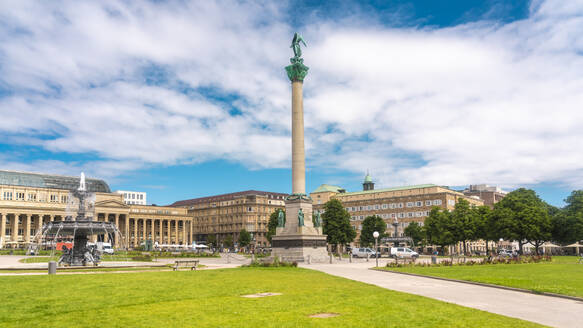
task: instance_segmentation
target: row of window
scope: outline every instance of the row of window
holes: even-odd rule
[[[124,193],[124,198],[127,199],[134,199],[143,200],[144,198],[144,194],[126,193]]]
[[[378,216],[384,219],[401,218],[407,218],[422,217],[429,216],[430,211],[419,211],[415,212],[407,212],[391,213],[387,213],[379,214]],[[361,221],[363,220],[367,217],[363,215],[359,215],[361,216],[351,216],[351,220],[354,221]]]
[[[350,212],[359,211],[366,211],[386,209],[395,209],[407,207],[408,208],[426,206],[438,206],[442,204],[442,200],[438,199],[436,200],[430,200],[400,203],[380,204],[360,206],[348,207],[345,209]]]
[[[386,226],[387,227],[387,231],[386,233],[391,235],[392,237],[392,232],[394,228],[392,224],[391,223],[387,223]],[[408,222],[402,222],[398,224],[398,226],[404,229],[405,228],[411,223]],[[362,230],[362,226],[361,224],[357,226],[355,225],[351,226],[356,230]],[[422,226],[425,224],[422,222],[418,222],[419,225]],[[403,233],[401,233],[400,236],[403,237]]]
[[[12,191],[4,191],[2,195],[2,200],[12,200],[25,201],[25,192],[17,192],[13,193]],[[50,202],[56,202],[67,203],[69,199],[67,195],[61,195],[59,199],[59,194],[50,194],[48,200]],[[37,193],[30,193],[26,196],[27,201],[36,201],[43,202],[47,201],[45,193],[41,193],[37,199]]]

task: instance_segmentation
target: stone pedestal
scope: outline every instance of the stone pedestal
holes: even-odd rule
[[[276,235],[272,239],[272,255],[279,257],[282,261],[291,262],[307,262],[309,256],[311,262],[324,262],[328,259],[326,236],[322,234],[322,227],[314,227],[312,219],[312,200],[304,196],[298,196],[292,195],[286,201],[286,222],[285,227],[277,227]],[[304,215],[304,225],[299,225],[298,213],[301,208]]]

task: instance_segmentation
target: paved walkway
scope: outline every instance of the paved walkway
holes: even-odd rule
[[[376,263],[372,262],[347,263],[349,261],[337,262],[333,264],[322,264],[300,265],[303,267],[320,271],[333,275],[375,285],[389,289],[428,297],[451,303],[534,322],[555,327],[583,327],[583,302],[553,297],[487,287],[405,275],[394,273],[369,270]]]

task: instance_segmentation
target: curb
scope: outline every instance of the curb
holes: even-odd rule
[[[524,289],[520,288],[504,286],[485,283],[447,278],[432,276],[410,273],[394,271],[384,270],[377,268],[371,268],[368,270],[373,270],[375,271],[393,273],[412,276],[424,278],[427,278],[445,281],[460,283],[475,285],[484,287],[488,287],[506,290],[526,293],[536,295],[553,297],[567,299],[576,301],[583,302],[583,298],[578,297],[547,292],[541,292]]]
[[[93,269],[98,268],[98,269],[111,268],[119,269],[122,268],[146,268],[163,267],[167,265],[146,265],[144,266],[89,266],[61,267],[56,269],[63,272],[69,271]],[[48,267],[33,267],[29,268],[21,267],[0,267],[0,273],[3,271],[46,271]]]

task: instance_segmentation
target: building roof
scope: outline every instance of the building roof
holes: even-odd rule
[[[326,184],[322,184],[315,190],[311,193],[328,192],[334,192],[338,193],[344,188],[342,188],[338,186],[330,185]]]
[[[364,183],[372,183],[373,181],[371,176],[369,176],[371,175],[367,173],[366,177],[365,175]]]
[[[255,195],[264,196],[274,199],[285,199],[289,194],[260,191],[252,190],[247,190],[249,191],[244,191],[213,196],[204,197],[185,200],[177,201],[168,206],[177,207],[190,206],[203,203],[210,202],[215,202],[231,200],[245,196],[251,196]]]
[[[23,172],[0,170],[0,185],[7,185],[40,188],[45,188],[69,190],[74,190],[79,187],[80,177],[65,176],[44,174],[27,172]],[[86,178],[86,185],[87,191],[94,192],[99,192],[110,193],[111,191],[108,185],[105,181],[97,179],[92,179]]]
[[[347,196],[363,194],[368,194],[385,192],[396,191],[406,190],[413,189],[417,189],[433,187],[437,187],[437,185],[431,184],[421,184],[423,185],[418,185],[404,186],[388,188],[372,190],[353,192],[349,192],[341,194],[344,196]]]

